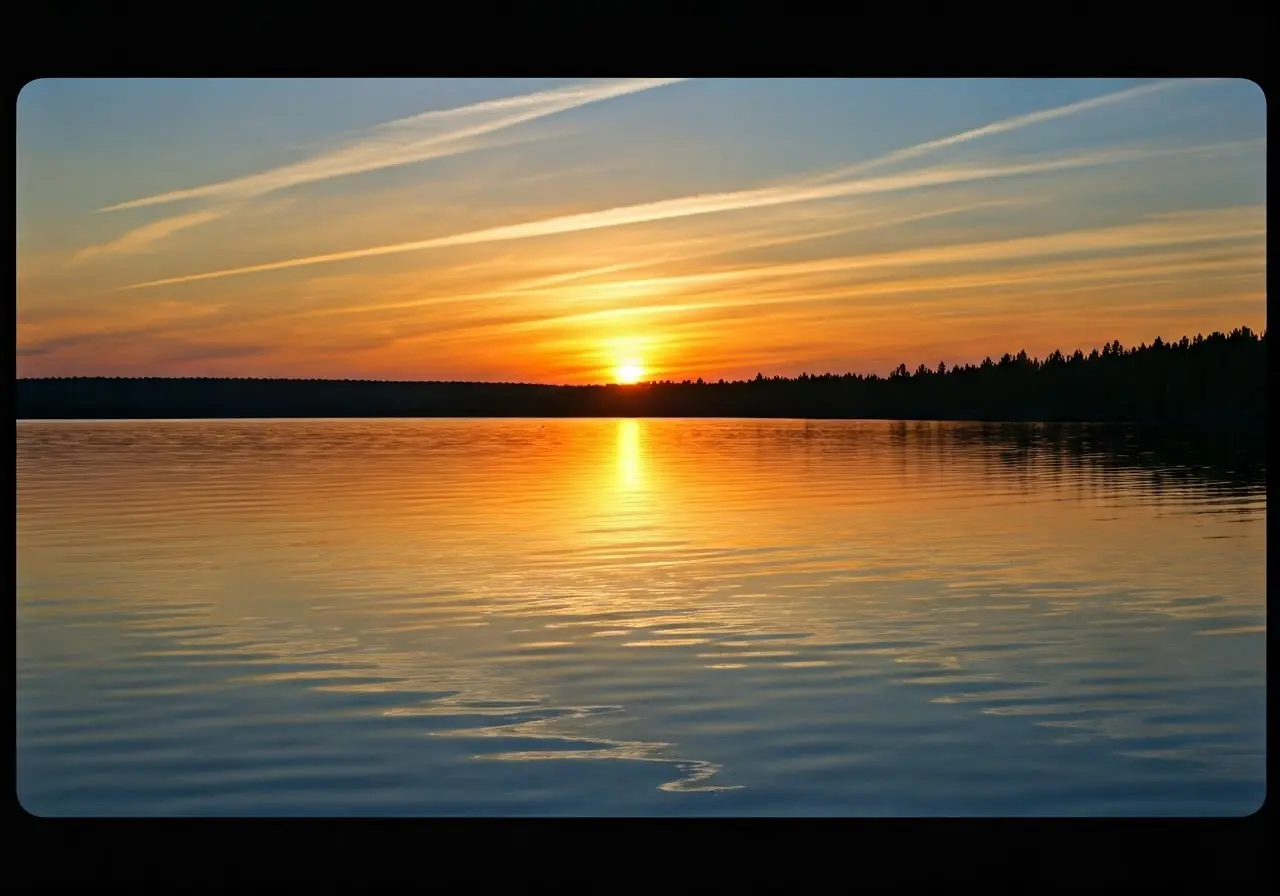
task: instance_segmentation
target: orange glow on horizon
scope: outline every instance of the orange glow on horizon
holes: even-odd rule
[[[952,367],[1023,350],[1034,357],[1249,327],[1266,330],[1265,97],[1248,81],[1169,81],[1124,87],[1060,81],[961,83],[939,78],[891,87],[857,80],[681,83],[663,80],[543,86],[519,81],[433,82],[419,91],[283,81],[237,112],[244,88],[218,82],[179,82],[197,123],[152,140],[153,98],[144,84],[66,81],[24,88],[19,157],[17,367],[18,376],[187,376],[616,384],[822,373],[887,374],[900,364]],[[256,116],[288,122],[298,109],[322,109],[302,130],[317,129],[312,150],[272,144],[224,169],[210,160],[235,151]],[[137,157],[101,152],[98,130],[77,111],[111,93],[110,133],[137,142]],[[788,115],[787,129],[766,115],[725,128],[721,112],[748,99]],[[554,130],[506,133],[577,107],[582,140]],[[886,90],[894,102],[860,100]]]

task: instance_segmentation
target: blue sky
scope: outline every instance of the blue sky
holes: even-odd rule
[[[733,376],[823,369],[885,371],[899,363],[957,363],[1024,347],[1034,353],[1237,326],[1265,327],[1265,98],[1252,82],[1118,80],[383,80],[45,80],[27,85],[18,102],[19,374],[253,375],[598,381],[626,362],[657,376]]]

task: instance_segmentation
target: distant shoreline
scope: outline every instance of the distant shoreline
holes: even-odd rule
[[[16,416],[16,423],[57,422],[175,422],[272,421],[327,422],[393,420],[476,420],[554,421],[559,420],[657,420],[720,421],[765,420],[787,422],[946,423],[998,426],[1002,425],[1069,426],[1126,426],[1204,429],[1208,428],[1230,431],[1265,429],[1265,420],[1212,417],[1201,419],[1071,419],[868,416],[799,416],[780,414],[643,414],[539,414],[514,412],[481,414],[330,414],[277,414],[167,415]]]
[[[1116,423],[1266,429],[1268,377],[1265,334],[1240,329],[1126,349],[1117,341],[1086,354],[1054,352],[1042,360],[1029,357],[1026,352],[955,368],[919,366],[913,374],[903,363],[889,375],[824,374],[714,382],[694,381],[574,386],[465,382],[419,382],[315,379],[163,378],[17,378],[15,409],[17,419],[140,419],[611,418],[697,418],[1092,423]]]
[[[374,381],[84,378],[16,381],[15,417],[18,421],[223,420],[535,419],[755,419],[813,421],[947,422],[985,424],[1125,424],[1242,430],[1266,427],[1265,392],[1210,401],[1144,406],[1137,402],[1091,402],[1068,394],[1066,403],[1052,395],[992,397],[988,394],[947,396],[914,394],[885,379],[870,388],[824,390],[793,380],[714,385],[654,384],[631,386],[550,386],[473,383],[395,383]],[[880,394],[840,394],[848,391]]]

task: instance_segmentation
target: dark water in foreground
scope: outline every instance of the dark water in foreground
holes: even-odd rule
[[[1265,483],[1262,475],[1176,469],[1139,450],[1123,462],[1073,435],[1072,449],[1046,428],[856,422],[660,420],[291,421],[18,423],[18,790],[23,806],[39,815],[1083,815],[1250,814],[1265,797]]]

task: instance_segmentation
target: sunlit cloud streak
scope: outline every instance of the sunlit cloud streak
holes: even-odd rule
[[[490,228],[423,240],[331,253],[155,280],[126,286],[120,289],[138,289],[415,251],[539,237],[686,217],[845,197],[899,191],[1142,160],[1171,155],[1211,153],[1240,148],[1239,142],[1169,149],[1150,148],[1106,150],[1027,163],[998,166],[943,167],[895,175],[818,185],[780,186],[716,194],[702,194]]]
[[[590,103],[677,82],[683,79],[650,79],[626,82],[572,86],[478,103],[454,109],[432,111],[381,125],[353,143],[300,161],[252,175],[136,199],[106,207],[100,211],[120,210],[197,198],[242,200],[277,190],[344,175],[424,161],[484,148],[479,138],[505,128]],[[1064,105],[1008,118],[943,138],[928,141],[804,181],[816,185],[924,155],[940,149],[1139,98],[1172,87],[1201,82],[1192,80],[1173,80],[1146,84]],[[171,234],[229,213],[233,206],[219,211],[206,211],[147,224],[109,243],[84,250],[74,260],[78,261],[109,253],[142,251]]]
[[[762,307],[778,304],[817,307],[830,302],[842,303],[862,314],[881,306],[873,300],[903,295],[1021,286],[1024,293],[1072,283],[1147,282],[1161,274],[1243,276],[1265,273],[1264,255],[1247,247],[1229,248],[1234,241],[1255,244],[1266,236],[1264,205],[1155,215],[1137,223],[996,240],[935,245],[849,256],[691,272],[580,284],[544,277],[521,280],[492,290],[460,294],[448,290],[435,298],[244,316],[233,328],[249,336],[267,326],[306,323],[336,314],[378,319],[374,326],[391,327],[393,332],[415,332],[423,321],[412,316],[384,317],[390,311],[429,307],[431,339],[440,347],[467,331],[477,336],[532,329],[544,331],[587,323],[713,312],[721,317],[738,309],[757,315]],[[882,227],[1011,202],[996,199],[888,218],[876,216]],[[482,301],[514,297],[538,300],[519,311]],[[1009,268],[1006,263],[1082,254],[1088,257]],[[725,246],[727,252],[798,239],[794,236]],[[962,271],[924,275],[924,270],[956,265]],[[1002,266],[973,274],[962,270],[991,263]],[[607,276],[631,264],[585,272]],[[348,288],[369,289],[360,279],[344,278]],[[186,325],[185,312],[172,321],[179,333]],[[171,312],[195,310],[185,303],[171,303]],[[831,275],[859,277],[832,284]],[[1217,246],[1215,257],[1203,257],[1204,249]],[[475,271],[484,265],[464,265],[460,271]],[[715,253],[704,250],[686,256],[696,258]],[[36,331],[28,329],[24,344],[31,343]],[[918,296],[906,304],[920,306]],[[894,277],[894,270],[910,272]]]
[[[495,146],[490,134],[589,104],[676,83],[683,79],[642,79],[567,86],[525,95],[496,99],[451,109],[435,110],[376,126],[342,146],[287,164],[254,174],[180,190],[169,191],[108,206],[98,211],[111,212],[189,200],[201,200],[214,203],[213,208],[147,223],[110,242],[82,250],[72,261],[77,263],[107,254],[145,251],[176,232],[232,214],[248,200],[282,190],[344,176],[428,161]]]
[[[721,236],[711,242],[711,248],[620,263],[528,279],[503,288],[459,294],[454,292],[439,296],[393,302],[332,308],[301,313],[307,317],[374,313],[383,311],[502,298],[563,295],[562,289],[569,284],[638,269],[658,267],[664,265],[850,234],[871,229],[883,230],[895,226],[988,208],[1028,204],[1027,199],[998,199],[952,206],[891,218],[877,216],[842,227],[786,236],[752,240],[734,243]],[[666,279],[676,282],[683,278],[652,278],[647,280],[609,281],[600,284],[601,288],[651,288]]]
[[[713,311],[720,315],[736,309],[753,315],[764,305],[816,306],[835,301],[861,313],[874,307],[904,308],[902,299],[882,307],[857,300],[932,292],[955,292],[1017,286],[1025,292],[1084,282],[1141,283],[1170,272],[1188,276],[1248,276],[1266,273],[1262,254],[1238,249],[1224,257],[1200,258],[1179,247],[1208,246],[1259,240],[1265,236],[1265,208],[1251,207],[1159,216],[1142,223],[1010,239],[919,248],[876,254],[606,282],[585,287],[596,308],[568,310],[559,302],[561,314],[543,303],[522,311],[465,311],[447,315],[442,305],[467,305],[447,300],[405,303],[368,309],[370,313],[431,303],[431,339],[439,341],[449,332],[473,334],[555,329],[566,325]],[[966,267],[1024,261],[1016,268],[1001,266],[977,272],[921,273],[924,269],[959,265]],[[831,283],[828,275],[860,272],[881,276],[874,280]],[[1065,261],[1028,261],[1089,252],[1089,257]],[[552,299],[554,292],[536,289],[525,294]],[[883,275],[905,267],[911,274],[887,279]],[[494,296],[517,294],[503,290]],[[1110,259],[1106,252],[1123,253]]]
[[[452,109],[430,111],[377,126],[354,142],[303,160],[244,177],[144,197],[106,207],[101,211],[113,211],[197,198],[247,198],[311,182],[433,159],[472,149],[474,138],[584,105],[676,83],[684,79],[669,78],[616,81],[600,84],[572,85],[531,94],[486,101]]]
[[[118,238],[107,243],[86,247],[75,254],[71,260],[72,264],[78,264],[100,256],[114,253],[141,252],[151,248],[157,243],[180,231],[211,221],[226,214],[231,209],[208,209],[165,218],[147,224],[130,231]]]
[[[1182,79],[1160,81],[1141,85],[1071,103],[1008,118],[946,137],[924,142],[888,153],[884,155],[816,177],[810,183],[820,183],[917,157],[940,149],[1066,117],[1124,102],[1174,87],[1185,86],[1201,83],[1209,83],[1211,79]]]
[[[1144,247],[1238,240],[1264,237],[1266,233],[1265,206],[1253,206],[1239,209],[1212,210],[1200,213],[1157,216],[1148,222],[1001,240],[912,249],[874,255],[868,254],[763,266],[752,266],[631,282],[633,286],[652,288],[681,284],[774,278],[900,266],[916,266],[946,263],[977,263],[1049,255],[1085,252],[1128,251]]]
[[[1257,206],[1154,216],[1145,222],[1036,236],[914,248],[874,254],[604,282],[578,286],[579,295],[563,296],[554,287],[496,290],[486,297],[523,296],[539,299],[532,304],[475,303],[476,296],[443,296],[426,300],[331,309],[333,313],[353,314],[370,322],[353,321],[354,331],[386,332],[390,342],[430,341],[438,352],[472,339],[491,340],[497,334],[570,332],[580,326],[663,319],[666,332],[679,320],[722,324],[738,316],[764,321],[764,308],[786,306],[805,310],[787,324],[794,329],[821,307],[820,328],[837,312],[869,320],[868,315],[944,310],[947,294],[980,293],[983,303],[1005,306],[1013,298],[1179,281],[1187,283],[1265,275],[1265,259],[1255,246],[1265,235],[1265,208]],[[309,332],[308,323],[328,316],[329,310],[238,318],[231,328],[249,338],[269,327],[302,326],[293,337]],[[419,315],[386,316],[389,311],[410,309],[429,305],[429,327]],[[978,313],[977,299],[965,299],[965,313]],[[223,326],[205,330],[230,338]],[[858,278],[832,281],[833,274]]]

